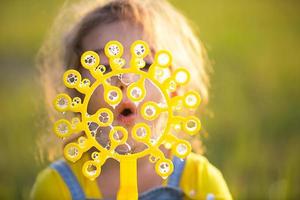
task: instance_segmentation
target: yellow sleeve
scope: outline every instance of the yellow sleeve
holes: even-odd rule
[[[215,199],[217,200],[218,199],[231,200],[232,198],[226,183],[220,171],[207,161],[207,164],[202,173],[203,179],[206,180],[202,187],[202,190],[206,191],[206,196],[210,195],[211,196],[215,196]]]
[[[38,174],[36,181],[33,187],[31,192],[30,199],[35,200],[55,200],[59,199],[63,200],[67,200],[71,199],[71,196],[69,191],[65,183],[57,172],[53,169],[49,167],[48,167]]]
[[[186,161],[186,165],[182,175],[182,180],[181,178],[180,186],[189,199],[204,199],[225,200],[232,200],[232,197],[230,193],[226,183],[220,171],[211,164],[209,162],[206,158],[200,155],[195,154],[191,153],[193,154],[189,155]]]

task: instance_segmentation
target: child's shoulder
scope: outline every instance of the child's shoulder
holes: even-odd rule
[[[222,174],[218,169],[209,162],[207,158],[199,154],[191,153],[187,158],[185,167],[182,176],[180,186],[182,188],[186,195],[193,199],[206,199],[210,196],[215,199],[232,199],[232,198]]]
[[[37,177],[34,185],[31,192],[31,199],[72,199],[72,195],[70,192],[70,184],[72,188],[73,187],[82,189],[83,194],[90,198],[99,198],[100,196],[98,188],[97,183],[88,179],[84,177],[81,170],[81,166],[82,166],[87,157],[83,155],[83,159],[82,159],[75,163],[72,163],[63,159],[57,160],[52,163],[46,168],[39,173]],[[65,184],[67,180],[68,184]]]
[[[31,199],[46,199],[44,200],[51,199],[69,199],[71,198],[66,185],[62,179],[58,172],[51,167],[47,167],[39,173],[33,186],[31,193]]]

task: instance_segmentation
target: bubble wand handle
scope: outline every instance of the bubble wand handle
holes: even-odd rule
[[[120,162],[120,188],[118,192],[117,199],[118,200],[137,200],[138,198],[137,178],[137,160],[135,159],[127,159]]]

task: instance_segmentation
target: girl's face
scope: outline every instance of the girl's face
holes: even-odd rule
[[[152,138],[157,139],[157,133],[161,133],[160,128],[160,124],[157,122],[162,120],[163,116],[162,116],[155,120],[150,122],[143,119],[140,113],[140,108],[144,102],[151,101],[159,103],[164,103],[164,99],[158,88],[150,81],[146,79],[145,88],[147,93],[143,101],[138,104],[130,101],[126,94],[127,87],[133,82],[137,81],[139,79],[139,75],[131,74],[123,74],[123,78],[121,79],[116,76],[110,78],[110,84],[119,87],[123,93],[123,97],[120,103],[114,108],[105,102],[103,96],[104,93],[102,84],[96,89],[91,97],[88,107],[88,114],[94,114],[101,108],[108,108],[114,113],[114,119],[113,126],[119,125],[127,129],[128,133],[128,139],[126,144],[118,146],[116,150],[119,154],[134,153],[142,150],[147,146],[134,140],[133,140],[130,133],[132,128],[136,123],[143,122],[148,124],[152,130]],[[134,26],[130,23],[125,21],[120,21],[101,26],[96,27],[86,34],[81,43],[83,51],[92,50],[98,53],[100,57],[100,63],[106,66],[107,70],[110,70],[108,58],[104,55],[104,48],[107,42],[114,40],[120,41],[124,48],[124,53],[122,57],[126,60],[126,65],[123,67],[128,69],[131,57],[130,47],[133,42],[137,40],[143,40],[147,42],[147,40],[141,30],[138,26]],[[98,127],[96,137],[99,143],[104,147],[109,146],[109,141],[108,134],[110,130],[110,127]],[[153,55],[149,55],[144,59],[147,64],[142,70],[147,71],[153,60]],[[93,82],[94,78],[86,71],[82,70],[82,74]],[[149,47],[153,53],[155,51],[151,47],[150,43]]]

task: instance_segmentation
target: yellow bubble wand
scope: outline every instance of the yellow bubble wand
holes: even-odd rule
[[[125,61],[122,57],[123,51],[123,45],[117,41],[111,41],[106,44],[105,49],[105,54],[109,59],[109,63],[111,68],[111,72],[107,72],[106,66],[100,64],[100,59],[98,53],[89,50],[81,55],[81,65],[88,70],[95,79],[93,83],[88,79],[82,79],[80,73],[75,70],[69,70],[64,73],[63,80],[66,87],[75,89],[86,97],[82,100],[78,97],[71,98],[68,94],[64,93],[58,94],[54,101],[54,106],[58,112],[72,111],[71,112],[81,113],[81,119],[75,116],[70,122],[66,119],[61,119],[55,122],[54,127],[54,131],[57,136],[65,139],[75,133],[84,132],[84,135],[79,137],[76,142],[71,142],[64,147],[64,157],[71,162],[75,162],[80,159],[83,153],[93,148],[98,149],[91,154],[91,158],[83,164],[82,169],[83,174],[88,178],[92,180],[99,176],[102,166],[108,158],[112,158],[120,162],[120,188],[117,197],[118,200],[131,200],[138,199],[137,176],[137,159],[149,155],[149,161],[155,164],[155,171],[163,178],[167,178],[173,171],[174,166],[171,160],[165,157],[164,153],[158,147],[163,144],[171,148],[173,155],[183,159],[191,152],[191,145],[186,141],[178,138],[172,133],[172,129],[178,131],[182,130],[191,135],[197,134],[202,126],[198,118],[194,116],[187,116],[185,117],[173,114],[180,109],[190,109],[195,110],[201,102],[200,94],[192,90],[187,92],[182,96],[169,97],[170,93],[176,91],[177,87],[187,84],[190,78],[189,72],[184,68],[180,68],[176,70],[168,77],[165,70],[169,68],[172,62],[172,55],[167,51],[163,50],[156,52],[154,61],[149,68],[148,73],[142,70],[146,64],[144,59],[149,53],[149,47],[144,41],[138,40],[132,44],[130,50],[132,55],[129,68],[123,68]],[[143,143],[148,147],[139,152],[126,154],[119,154],[115,149],[120,145],[125,144],[128,138],[128,130],[121,126],[113,126],[114,116],[112,111],[107,108],[100,108],[95,114],[91,115],[87,112],[88,104],[94,91],[98,86],[102,85],[104,89],[104,99],[113,109],[121,102],[123,94],[119,87],[110,84],[108,80],[114,76],[118,76],[131,73],[139,75],[139,80],[128,85],[126,93],[127,97],[134,103],[138,103],[142,102],[146,95],[145,80],[150,80],[161,92],[166,102],[164,105],[151,101],[144,102],[141,107],[140,113],[143,118],[148,121],[152,121],[158,118],[162,112],[168,114],[166,126],[157,140],[151,139],[151,129],[147,123],[138,123],[134,125],[131,132],[131,136],[135,141]],[[97,127],[110,127],[109,135],[110,147],[103,147],[96,139],[96,130],[91,128],[91,124]]]

